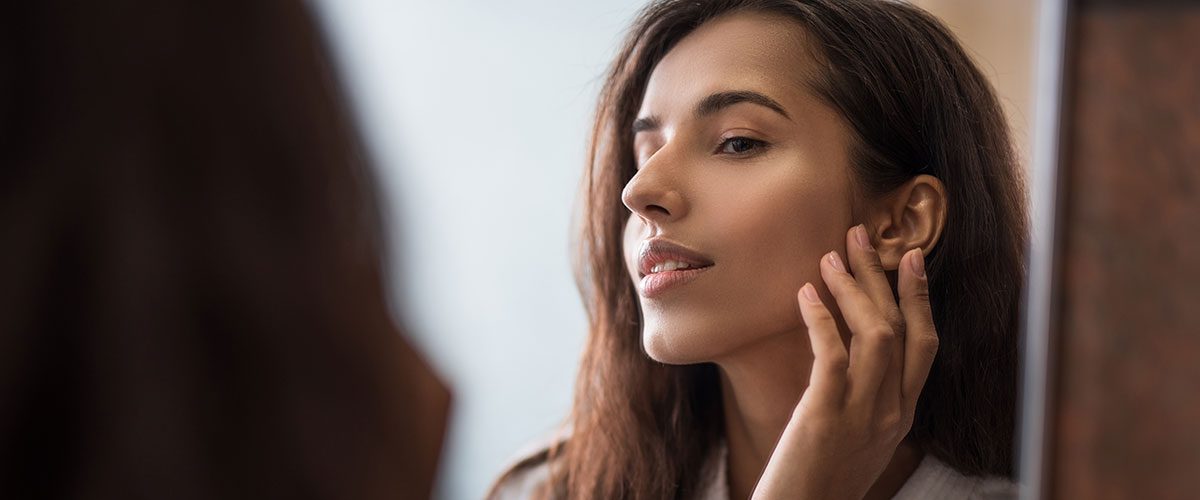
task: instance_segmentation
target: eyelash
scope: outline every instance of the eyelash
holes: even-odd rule
[[[768,143],[764,141],[742,136],[738,136],[725,139],[718,145],[716,153],[720,154],[724,154],[736,156],[747,156],[755,154],[768,147]],[[745,151],[725,151],[726,147],[732,144],[735,141],[746,141],[750,144],[751,148]]]
[[[768,148],[770,144],[764,141],[743,136],[737,136],[724,139],[718,144],[715,153],[718,154],[724,154],[739,157],[745,157],[757,154]],[[741,140],[748,141],[752,147],[750,150],[739,152],[724,152],[726,146],[737,140]],[[640,170],[643,161],[636,161],[636,168]]]

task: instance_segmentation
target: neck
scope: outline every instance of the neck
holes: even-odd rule
[[[725,433],[728,450],[728,480],[731,498],[749,498],[800,398],[807,386],[812,363],[812,354],[805,331],[774,335],[717,362],[721,375],[722,402],[725,416]],[[863,500],[890,499],[902,487],[920,462],[921,454],[913,445],[902,443],[880,477]]]

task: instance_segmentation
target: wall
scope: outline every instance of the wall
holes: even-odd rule
[[[479,0],[442,0],[434,2],[351,0],[319,0],[314,3],[329,32],[370,149],[381,172],[383,193],[396,201],[389,212],[397,268],[397,301],[418,344],[454,390],[454,406],[435,497],[449,499],[480,498],[506,460],[522,446],[552,428],[567,412],[586,322],[570,271],[568,230],[594,101],[600,80],[622,32],[642,2],[631,0],[578,1],[528,0],[498,2]]]

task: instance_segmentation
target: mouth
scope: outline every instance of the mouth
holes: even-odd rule
[[[705,255],[681,245],[664,239],[654,238],[643,242],[639,250],[638,266],[639,270],[638,275],[641,281],[640,294],[647,298],[653,298],[689,283],[715,265],[713,261]]]

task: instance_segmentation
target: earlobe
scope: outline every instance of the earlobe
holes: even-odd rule
[[[914,177],[877,201],[867,224],[873,235],[882,265],[887,270],[896,270],[904,254],[914,248],[920,247],[927,256],[939,240],[947,218],[948,202],[945,188],[940,179],[925,174]]]

